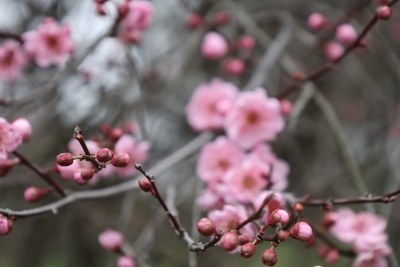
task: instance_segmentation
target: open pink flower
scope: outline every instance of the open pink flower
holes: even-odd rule
[[[233,167],[241,162],[244,157],[243,152],[234,144],[229,140],[223,137],[220,137],[214,141],[203,146],[199,158],[197,166],[197,175],[203,180],[208,182],[213,181],[221,181],[223,176]]]
[[[388,265],[387,260],[384,258],[391,253],[391,249],[386,245],[376,247],[367,252],[363,252],[358,254],[355,261],[353,265],[355,267],[387,267]]]
[[[218,190],[218,185],[214,183],[209,183],[207,188],[199,195],[196,201],[196,203],[202,207],[205,211],[206,210],[220,209],[225,205],[224,198],[220,193]]]
[[[138,163],[143,164],[148,160],[149,155],[148,153],[151,146],[148,141],[137,142],[133,136],[129,135],[123,135],[117,142],[114,149],[116,154],[121,153],[126,153],[130,156],[130,161],[128,166],[124,168],[115,168],[116,172],[123,176],[128,176],[133,174],[137,171],[134,167],[134,163]]]
[[[60,25],[52,18],[46,18],[40,26],[34,31],[27,32],[23,34],[24,46],[27,52],[34,58],[36,63],[41,67],[48,67],[52,65],[62,64],[66,62],[73,51],[73,43],[71,37],[70,27],[66,25]]]
[[[234,105],[228,114],[224,123],[225,130],[229,138],[236,143],[247,149],[252,148],[256,145],[264,141],[270,141],[274,139],[279,132],[283,130],[284,126],[284,121],[280,109],[280,104],[278,100],[274,98],[268,98],[264,89],[259,88],[254,91],[241,93]]]
[[[215,60],[220,58],[222,57],[228,52],[229,48],[228,44],[224,37],[220,34],[216,32],[209,32],[204,36],[201,47],[201,51],[203,56],[209,59]]]
[[[150,23],[153,12],[153,7],[151,3],[147,1],[137,0],[129,1],[128,10],[126,14],[121,22],[121,36],[123,40],[127,41],[131,41],[135,43],[140,42],[142,37],[142,33],[147,29]]]
[[[0,47],[0,77],[1,77],[7,80],[13,80],[17,79],[20,75],[23,68],[26,64],[27,60],[26,61],[26,56],[21,47],[19,43],[13,40],[6,40]]]
[[[4,118],[0,118],[0,160],[3,160],[7,158],[7,153],[16,150],[16,149],[22,142],[22,136],[13,128],[11,124],[7,122]]]
[[[233,84],[224,81],[220,79],[213,79],[209,84],[202,84],[198,86],[192,96],[186,109],[186,112],[189,124],[196,130],[218,129],[222,127],[225,116],[232,106],[238,90]]]

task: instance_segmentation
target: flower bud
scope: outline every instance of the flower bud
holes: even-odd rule
[[[109,161],[113,158],[114,154],[110,149],[106,148],[101,148],[103,149],[98,150],[96,156],[97,160],[100,162],[105,163]]]
[[[212,19],[212,23],[217,26],[221,26],[229,24],[231,19],[230,15],[226,12],[223,11],[221,12],[216,13]]]
[[[239,242],[239,238],[237,234],[237,233],[232,232],[228,232],[223,235],[221,239],[220,244],[222,248],[228,251],[232,251],[233,250],[238,246]]]
[[[287,223],[290,217],[287,211],[286,211],[282,209],[276,209],[278,210],[274,210],[269,216],[268,220],[268,224],[273,227],[274,227],[279,223],[281,223],[283,225]]]
[[[78,170],[74,172],[73,176],[74,180],[77,183],[75,184],[82,185],[86,185],[88,182],[88,180],[84,180],[82,177],[81,172],[82,171]]]
[[[28,187],[24,192],[24,198],[26,201],[31,203],[37,201],[41,199],[47,194],[51,191],[50,190],[37,187]]]
[[[153,188],[151,182],[146,178],[142,178],[138,180],[139,187],[140,189],[145,192],[149,192],[152,191]]]
[[[91,179],[92,178],[93,178],[95,172],[94,171],[92,168],[84,168],[80,170],[80,175],[83,180],[87,181]]]
[[[328,264],[334,264],[338,261],[339,257],[339,253],[337,249],[330,249],[326,254],[324,258],[325,260]]]
[[[251,237],[246,234],[240,234],[239,237],[239,245],[243,245],[247,243],[251,242],[252,238],[251,240]]]
[[[28,120],[24,118],[19,118],[12,122],[12,127],[17,133],[21,135],[23,141],[28,141],[32,134],[32,128]]]
[[[282,115],[287,116],[292,112],[293,107],[291,102],[287,100],[283,99],[281,100],[280,101],[280,107]]]
[[[286,241],[288,239],[289,235],[290,234],[286,231],[282,230],[280,230],[277,235],[278,235],[278,239],[283,242],[284,241]]]
[[[13,160],[6,159],[4,160],[0,160],[0,177],[3,177],[11,170],[14,165],[15,164]]]
[[[318,13],[312,13],[308,18],[308,27],[312,30],[317,31],[323,29],[327,27],[329,23],[328,21],[322,14]]]
[[[382,6],[377,8],[376,13],[379,19],[386,20],[388,20],[391,16],[392,12],[390,7],[388,6]]]
[[[125,167],[129,164],[130,158],[128,154],[126,153],[119,153],[115,155],[111,161],[111,164],[116,167]]]
[[[111,136],[109,136],[112,141],[117,141],[124,133],[122,129],[120,128],[115,128],[111,129],[111,130],[109,134]]]
[[[236,58],[228,58],[230,59],[226,59],[223,63],[223,70],[227,73],[233,75],[238,76],[242,75],[245,70],[245,65],[243,61],[243,60]]]
[[[71,153],[62,153],[58,155],[57,154],[56,160],[56,164],[60,165],[61,166],[70,166],[73,162],[74,161],[73,156]]]
[[[237,45],[239,49],[241,49],[252,50],[255,46],[255,42],[256,44],[254,37],[253,37],[249,35],[244,35],[246,36],[241,36],[237,41]]]
[[[197,228],[198,232],[202,234],[202,235],[209,236],[216,232],[216,227],[212,220],[211,220],[208,218],[201,218],[197,224]]]
[[[220,34],[216,32],[209,32],[204,36],[201,47],[201,51],[203,56],[209,59],[216,60],[222,57],[227,53],[229,48],[227,42],[224,37]]]
[[[11,232],[13,224],[13,221],[9,218],[1,214],[0,215],[0,235],[6,235]]]
[[[128,256],[123,256],[119,257],[119,258],[117,262],[117,267],[135,267],[135,263],[132,257]]]
[[[190,13],[186,18],[186,26],[191,29],[195,29],[199,27],[203,24],[203,18],[200,14],[196,13]]]
[[[326,229],[328,229],[333,226],[336,222],[336,218],[335,214],[334,214],[330,212],[326,213],[325,214],[323,217],[322,222],[322,226]]]
[[[357,38],[357,33],[353,26],[350,24],[346,23],[338,26],[336,30],[336,38],[341,42],[345,44],[352,44]]]
[[[312,236],[313,235],[311,226],[307,223],[305,222],[299,222],[292,226],[292,227],[290,230],[290,236],[295,239],[302,241],[308,241]]]
[[[272,266],[276,264],[277,262],[277,257],[276,253],[274,249],[267,249],[262,253],[262,257],[261,259],[263,264],[268,266]]]
[[[253,256],[255,254],[256,250],[256,246],[252,243],[247,243],[243,245],[242,244],[240,252],[241,256],[245,258],[249,258]]]
[[[342,45],[338,43],[334,42],[330,42],[324,45],[324,51],[326,58],[332,61],[334,61],[340,57],[344,52],[344,49]]]
[[[122,245],[124,241],[124,238],[120,232],[110,229],[108,229],[100,234],[98,237],[98,240],[101,246],[105,249],[111,251],[115,251],[119,249]]]

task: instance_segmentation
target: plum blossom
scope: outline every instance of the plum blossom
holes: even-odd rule
[[[134,167],[134,163],[138,163],[143,164],[148,160],[149,156],[148,152],[151,146],[150,142],[146,141],[137,142],[133,136],[129,135],[124,135],[116,142],[114,150],[116,154],[123,153],[127,153],[130,159],[128,167],[120,168],[115,168],[115,171],[119,174],[123,176],[128,176],[134,174],[136,171]]]
[[[340,44],[336,42],[329,42],[325,44],[323,48],[326,58],[332,61],[334,61],[338,59],[344,52],[344,47]]]
[[[123,40],[127,41],[138,42],[141,40],[142,34],[148,27],[150,25],[151,19],[153,12],[153,6],[150,2],[146,1],[139,0],[129,1],[128,11],[121,22],[122,35],[121,35]]]
[[[220,59],[222,57],[228,52],[229,48],[228,44],[224,37],[220,34],[216,32],[208,32],[204,37],[202,42],[201,49],[202,55],[206,58],[214,60]]]
[[[207,188],[200,194],[196,201],[197,204],[201,206],[204,210],[208,210],[219,209],[223,207],[224,203],[224,199],[223,195],[221,195],[219,190],[218,189],[218,184],[214,183],[209,183]]]
[[[345,44],[350,44],[354,42],[357,38],[357,33],[355,29],[352,25],[348,23],[344,23],[344,24],[339,25],[336,30],[336,38],[340,41]]]
[[[107,250],[112,251],[119,249],[122,245],[124,241],[124,239],[123,235],[119,232],[111,229],[107,229],[107,230],[103,232],[98,236],[98,240],[100,244],[103,248]]]
[[[216,78],[209,83],[199,85],[192,96],[186,109],[187,118],[189,123],[194,129],[198,131],[210,129],[219,129],[223,126],[223,122],[227,113],[231,108],[236,97],[238,89],[232,84]]]
[[[224,123],[224,128],[229,138],[236,143],[246,149],[252,148],[261,142],[273,140],[279,132],[283,130],[284,126],[284,121],[280,109],[280,104],[278,100],[274,98],[268,98],[263,88],[259,88],[251,92],[244,92],[239,95],[234,105],[228,114]]]
[[[391,249],[386,245],[381,245],[380,247],[376,247],[371,250],[368,252],[359,253],[356,258],[356,259],[353,264],[354,267],[387,267],[388,265],[387,260],[384,258],[391,253]]]
[[[60,25],[52,18],[46,18],[40,26],[34,31],[30,31],[23,34],[24,43],[24,47],[30,56],[31,55],[39,66],[44,68],[53,65],[63,64],[67,61],[73,51],[74,47],[71,36],[71,31],[69,25]]]
[[[285,205],[285,199],[283,195],[281,193],[267,190],[265,190],[260,193],[252,199],[252,204],[254,208],[254,210],[258,210],[261,206],[266,198],[273,194],[273,198],[269,200],[267,204],[263,209],[264,214],[263,215],[261,219],[263,223],[267,223],[268,222],[269,214],[273,212],[273,211],[284,207]]]
[[[197,175],[204,181],[210,182],[211,181],[221,181],[223,176],[234,166],[239,164],[243,160],[244,156],[243,152],[233,143],[229,140],[224,137],[220,137],[214,141],[203,146],[198,160],[197,167]]]
[[[0,77],[1,77],[7,80],[13,80],[17,79],[20,75],[23,68],[26,64],[27,60],[26,61],[26,56],[21,47],[19,43],[13,40],[6,40],[0,47]]]
[[[7,159],[7,153],[16,150],[16,149],[22,142],[22,137],[19,133],[14,127],[3,118],[0,118],[0,160],[4,160]]]

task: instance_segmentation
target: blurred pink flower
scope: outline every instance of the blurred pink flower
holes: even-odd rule
[[[280,109],[280,104],[278,100],[274,98],[268,98],[264,89],[259,88],[254,91],[241,93],[231,110],[227,115],[224,125],[225,131],[230,139],[244,148],[249,149],[262,142],[274,140],[277,134],[284,129],[284,121]]]
[[[234,144],[229,140],[224,137],[219,137],[214,141],[203,146],[198,160],[197,167],[196,171],[198,176],[203,180],[208,182],[213,181],[221,181],[223,176],[232,168],[237,165],[243,160],[244,156],[243,152]]]
[[[348,23],[344,23],[344,24],[339,25],[336,30],[336,38],[341,42],[345,44],[350,44],[354,42],[357,38],[357,33],[355,29],[352,25]]]
[[[64,64],[68,59],[73,51],[73,45],[70,28],[68,25],[60,25],[52,18],[46,18],[40,26],[34,31],[27,32],[23,34],[24,43],[24,47],[28,53],[32,56],[37,64],[41,67],[48,67],[52,65]]]
[[[123,235],[119,232],[111,229],[108,229],[100,234],[98,237],[98,240],[101,246],[105,249],[110,251],[114,251],[118,249],[123,245],[124,239]]]
[[[328,42],[323,47],[326,58],[332,61],[336,60],[337,59],[344,53],[344,49],[342,45],[336,42]]]
[[[26,61],[26,56],[21,47],[19,43],[13,40],[6,40],[0,47],[0,77],[1,77],[7,80],[13,80],[17,79],[20,75],[23,68],[26,64],[27,60]]]
[[[380,247],[376,247],[372,249],[368,252],[364,252],[357,255],[356,259],[354,262],[353,266],[356,267],[387,267],[388,265],[387,260],[384,258],[391,253],[391,249],[386,245],[384,245]]]
[[[201,209],[208,210],[219,209],[223,207],[224,203],[224,199],[221,195],[217,189],[217,186],[213,183],[209,183],[207,188],[199,195],[196,201],[197,204],[203,208]]]
[[[263,211],[264,212],[262,218],[263,223],[267,223],[268,222],[269,214],[275,210],[277,209],[284,208],[285,206],[285,199],[283,195],[281,193],[267,190],[265,190],[260,193],[252,199],[252,204],[255,210],[258,210],[261,206],[266,198],[273,194],[273,197],[264,208]]]
[[[215,60],[220,58],[222,57],[228,52],[229,48],[228,44],[224,37],[220,34],[216,32],[209,32],[204,36],[201,47],[201,51],[203,56],[209,59]]]
[[[32,134],[32,128],[28,120],[24,118],[18,118],[12,122],[12,126],[14,130],[15,131],[20,135],[23,140],[24,141],[28,140]]]
[[[123,40],[127,41],[131,41],[135,43],[140,42],[142,37],[142,33],[147,29],[150,24],[153,11],[153,6],[150,2],[146,1],[139,0],[129,1],[128,11],[121,22],[121,32],[122,30],[121,36]]]
[[[128,176],[133,174],[137,171],[134,167],[134,163],[138,163],[143,164],[148,160],[149,156],[149,150],[151,146],[150,142],[147,141],[137,142],[133,136],[129,135],[124,135],[116,142],[114,150],[115,154],[122,153],[126,153],[130,156],[130,161],[128,166],[123,168],[115,168],[115,171],[119,174],[123,176]]]
[[[310,29],[316,31],[326,28],[329,24],[328,20],[321,14],[316,12],[311,14],[310,15],[307,22]]]
[[[135,263],[132,257],[128,256],[121,256],[120,258],[119,256],[117,263],[117,267],[135,267]]]
[[[186,109],[186,113],[189,123],[194,129],[198,131],[210,129],[218,129],[222,127],[226,113],[231,109],[234,100],[237,94],[238,89],[232,84],[216,78],[207,84],[202,84],[198,86],[192,96]]]
[[[7,158],[7,153],[16,150],[16,149],[22,142],[22,137],[4,118],[0,118],[0,160],[3,160]]]

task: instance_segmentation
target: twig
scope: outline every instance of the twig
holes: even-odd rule
[[[80,144],[86,156],[84,159],[90,161],[96,169],[98,171],[99,171],[103,168],[96,159],[93,158],[91,153],[88,148],[85,141],[82,131],[79,126],[77,126],[74,128],[74,132],[73,136]]]

